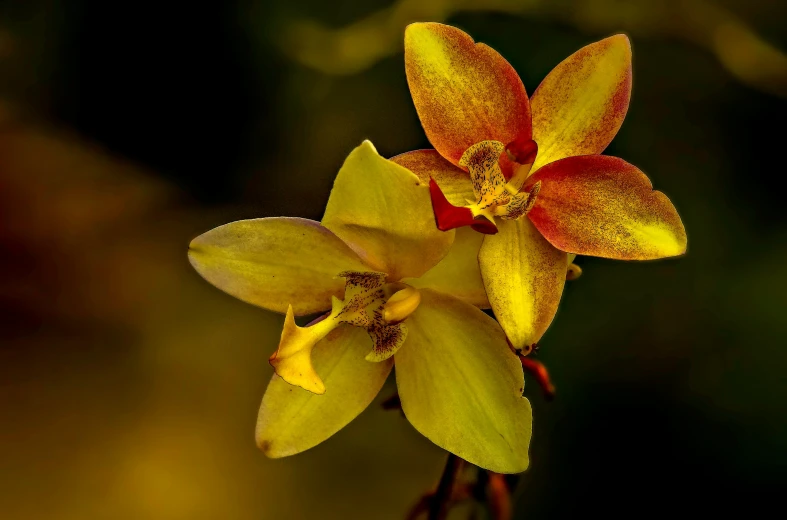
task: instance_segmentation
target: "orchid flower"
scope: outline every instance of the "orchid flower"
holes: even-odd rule
[[[324,441],[361,413],[374,399],[394,366],[402,411],[416,429],[439,446],[472,463],[497,472],[514,473],[526,470],[532,418],[529,401],[522,396],[524,382],[521,368],[498,324],[478,308],[488,306],[476,259],[481,236],[469,230],[442,232],[435,227],[428,186],[405,168],[379,156],[368,140],[349,155],[337,176],[321,223],[299,218],[266,218],[233,222],[208,231],[191,242],[189,256],[192,265],[209,283],[242,300],[286,315],[278,349],[269,359],[275,370],[261,403],[256,434],[258,445],[269,457],[282,457],[304,451]],[[297,326],[294,317],[324,313],[306,327]]]
[[[570,264],[576,254],[627,260],[645,260],[681,255],[686,251],[687,235],[675,208],[664,194],[653,190],[650,181],[639,169],[619,158],[599,155],[614,138],[628,109],[632,82],[631,49],[627,36],[616,35],[584,47],[562,62],[545,78],[530,99],[516,71],[499,53],[458,29],[437,23],[414,23],[405,31],[405,65],[410,91],[423,128],[435,150],[418,150],[392,158],[429,183],[437,226],[445,231],[467,225],[485,235],[478,256],[482,277],[492,309],[514,348],[526,355],[540,339],[556,313],[565,280],[579,274]]]

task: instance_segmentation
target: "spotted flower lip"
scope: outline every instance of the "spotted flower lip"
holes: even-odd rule
[[[416,429],[437,445],[477,465],[497,472],[514,473],[527,469],[532,416],[529,401],[522,396],[524,380],[517,357],[511,354],[504,332],[495,321],[479,309],[489,307],[476,258],[483,236],[467,228],[445,233],[435,228],[428,186],[403,166],[379,156],[368,140],[351,152],[338,174],[321,223],[299,218],[266,218],[233,222],[209,231],[191,241],[189,259],[199,274],[218,288],[249,303],[286,314],[279,348],[270,358],[276,372],[268,386],[260,407],[256,435],[258,445],[269,457],[282,457],[304,451],[327,439],[351,421],[371,403],[395,365],[397,386],[404,414]],[[324,312],[321,318],[304,327],[296,324],[294,317]]]
[[[516,71],[499,53],[456,28],[438,23],[413,23],[405,31],[405,69],[414,104],[426,135],[435,149],[411,151],[391,159],[432,184],[433,209],[438,227],[445,231],[466,225],[485,234],[478,260],[491,307],[513,346],[523,351],[538,342],[554,318],[567,276],[576,276],[577,270],[566,273],[575,254],[627,260],[648,260],[685,254],[687,235],[675,207],[663,193],[653,190],[650,181],[639,169],[621,159],[600,155],[619,130],[628,108],[632,82],[631,47],[626,35],[615,35],[582,48],[555,67],[540,84],[530,99]]]

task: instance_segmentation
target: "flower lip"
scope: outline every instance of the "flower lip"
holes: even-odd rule
[[[418,307],[421,301],[420,290],[403,283],[388,281],[385,273],[366,271],[346,271],[338,274],[338,278],[344,278],[346,282],[344,299],[333,298],[331,312],[313,321],[305,327],[299,327],[295,322],[291,305],[288,309],[278,349],[269,359],[277,374],[287,382],[319,395],[326,391],[324,383],[314,369],[311,360],[311,353],[315,346],[330,333],[342,325],[350,325],[366,329],[374,346],[364,359],[373,363],[388,360],[403,344],[407,336],[407,328],[403,323]]]

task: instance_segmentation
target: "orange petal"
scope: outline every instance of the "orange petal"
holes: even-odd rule
[[[588,155],[568,158],[547,165],[529,178],[526,187],[541,180],[541,188],[528,217],[548,241],[560,250],[578,254],[628,260],[648,260],[679,255],[685,253],[687,241],[686,233],[678,213],[668,198],[662,192],[654,191],[646,175],[634,166],[616,157]]]
[[[532,113],[533,139],[537,142],[539,150],[532,172],[546,164],[566,157],[601,153],[613,139],[622,123],[628,108],[632,81],[631,54],[630,42],[625,35],[615,35],[582,48],[555,67],[534,92],[532,98]]]
[[[418,114],[428,139],[441,155],[456,165],[466,149],[475,143],[486,140],[494,140],[506,143],[531,137],[530,110],[526,91],[517,73],[505,59],[485,44],[475,44],[470,36],[456,28],[436,23],[415,23],[408,26],[405,32],[405,65],[409,87]]]
[[[435,150],[430,149],[407,152],[391,158],[391,161],[410,170],[426,185],[432,178],[436,181],[448,202],[455,206],[463,206],[468,203],[468,200],[475,201],[475,196],[469,174],[445,159]]]

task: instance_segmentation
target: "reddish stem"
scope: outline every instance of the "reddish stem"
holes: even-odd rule
[[[548,400],[552,400],[555,395],[555,388],[551,381],[548,371],[542,363],[532,358],[518,354],[518,356],[525,371],[529,373],[534,377],[544,393],[544,397]]]

